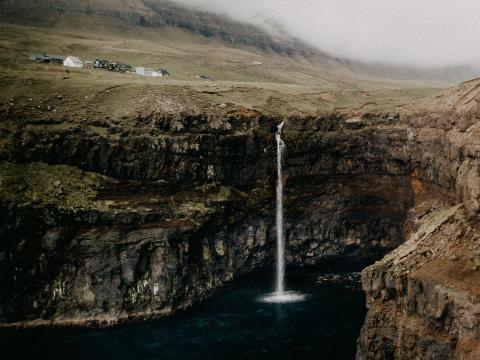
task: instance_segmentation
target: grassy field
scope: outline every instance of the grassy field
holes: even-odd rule
[[[335,64],[301,56],[291,57],[248,47],[231,47],[219,41],[170,27],[152,29],[133,27],[118,33],[105,25],[94,32],[75,33],[65,30],[25,27],[0,24],[0,101],[4,107],[27,109],[34,113],[39,109],[53,117],[59,116],[82,117],[102,116],[121,117],[136,113],[192,111],[209,111],[217,108],[244,107],[275,114],[314,113],[318,114],[345,109],[363,111],[387,109],[391,111],[407,107],[416,102],[428,101],[442,90],[428,83],[382,79],[350,72]],[[69,70],[59,65],[34,63],[28,59],[28,54],[44,52],[62,55],[75,55],[84,60],[103,58],[132,65],[168,69],[171,75],[167,78],[147,78],[131,74],[121,74],[98,70]],[[196,80],[195,75],[210,75],[216,78],[215,82]],[[262,65],[252,65],[256,60]]]

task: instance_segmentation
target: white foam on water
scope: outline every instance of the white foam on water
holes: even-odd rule
[[[306,299],[307,295],[291,291],[287,291],[280,293],[276,292],[268,294],[258,299],[260,302],[269,303],[287,303],[304,301]]]

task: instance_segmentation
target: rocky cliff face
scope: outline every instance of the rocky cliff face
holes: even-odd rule
[[[411,185],[414,191],[414,205],[405,224],[406,243],[364,271],[362,281],[366,292],[369,311],[358,342],[357,359],[478,359],[480,355],[480,319],[479,294],[480,275],[479,271],[478,187],[480,183],[478,164],[480,127],[474,120],[465,121],[460,116],[448,122],[446,116],[442,119],[430,119],[427,127],[424,120],[411,122],[411,126],[408,130],[410,142],[415,150],[412,154],[415,178]]]
[[[14,124],[2,125],[3,140],[0,147],[1,171],[0,317],[3,326],[52,324],[107,325],[134,318],[148,318],[170,314],[203,300],[234,278],[272,262],[274,241],[273,190],[275,179],[275,125],[281,120],[251,111],[240,110],[219,115],[156,115],[91,122],[47,121],[18,117]],[[358,359],[471,358],[478,356],[478,285],[480,263],[476,222],[480,197],[478,159],[480,127],[475,116],[365,114],[361,116],[335,115],[319,118],[287,118],[284,139],[288,148],[285,169],[285,201],[288,262],[308,265],[334,257],[377,257],[402,245],[379,262],[365,270],[362,281],[368,297],[369,313],[359,341]]]
[[[86,125],[64,122],[49,123],[19,118],[13,126],[3,128],[2,159],[2,211],[0,261],[1,272],[0,315],[4,324],[110,324],[133,318],[147,318],[171,313],[202,300],[231,279],[269,263],[273,259],[274,223],[273,185],[275,181],[275,142],[273,134],[278,120],[252,112],[237,112],[220,117],[193,115],[183,116],[159,115]],[[352,121],[334,115],[327,118],[289,119],[285,139],[288,149],[286,168],[286,231],[289,239],[288,260],[292,263],[312,264],[328,257],[348,256],[369,257],[390,251],[403,241],[403,226],[412,198],[405,147],[406,131],[397,120],[379,117]]]

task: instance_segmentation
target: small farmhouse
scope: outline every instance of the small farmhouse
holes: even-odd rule
[[[78,68],[83,68],[83,62],[77,57],[73,56],[69,56],[64,60],[63,64],[65,67]]]
[[[138,75],[152,77],[162,77],[164,76],[161,72],[155,71],[154,70],[142,67],[138,67],[136,68],[135,69],[135,73]]]
[[[61,56],[57,55],[53,55],[44,53],[45,54],[31,54],[29,58],[33,61],[47,63],[52,63],[61,64],[64,62],[65,58]]]
[[[110,68],[111,66],[111,65],[110,61],[106,60],[98,59],[96,59],[93,66],[94,66],[94,69],[104,69],[106,70]]]
[[[51,61],[50,60],[46,55],[47,54],[31,54],[30,56],[30,60],[34,61],[47,63]]]
[[[59,55],[55,55],[47,54],[47,55],[52,63],[61,64],[64,62],[65,58]]]
[[[113,63],[113,71],[122,72],[131,72],[132,68],[130,65],[122,63]]]

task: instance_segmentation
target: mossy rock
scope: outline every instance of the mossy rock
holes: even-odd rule
[[[31,203],[41,205],[52,205],[77,208],[88,208],[97,206],[95,200],[97,195],[97,191],[106,178],[96,173],[84,172],[75,167],[64,165],[50,165],[38,162],[26,164],[17,164],[4,162],[0,164],[0,199],[5,202],[9,202],[19,204]]]

